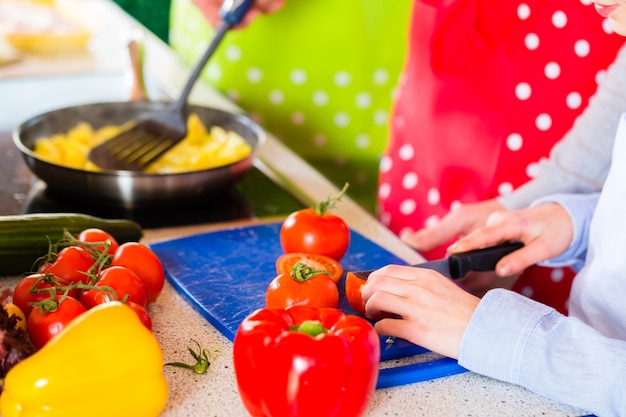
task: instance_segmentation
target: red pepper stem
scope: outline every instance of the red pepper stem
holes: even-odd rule
[[[301,262],[297,262],[294,266],[290,272],[290,277],[296,281],[301,283],[307,281],[315,276],[324,274],[332,277],[332,275],[329,271],[323,270],[318,270],[311,267]]]
[[[349,186],[349,183],[345,183],[344,187],[342,189],[339,194],[335,197],[329,197],[327,200],[317,203],[313,208],[318,215],[321,216],[336,205],[345,194]]]
[[[306,320],[301,323],[297,325],[290,326],[290,329],[295,332],[303,333],[314,337],[319,336],[317,335],[328,333],[328,331],[320,321],[314,320]]]

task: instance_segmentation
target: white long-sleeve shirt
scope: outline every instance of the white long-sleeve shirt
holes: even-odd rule
[[[570,297],[569,318],[548,307],[506,290],[492,290],[483,297],[464,334],[459,355],[459,363],[466,368],[479,373],[523,386],[544,396],[587,410],[601,416],[626,416],[626,214],[626,115],[622,115],[613,149],[613,161],[601,194],[553,196],[550,200],[559,202],[568,210],[574,225],[574,239],[567,251],[547,263],[580,265],[580,259],[585,258],[584,265],[575,278]]]

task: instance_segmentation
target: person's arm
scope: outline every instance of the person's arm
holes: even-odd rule
[[[591,98],[587,107],[576,120],[572,128],[552,149],[550,157],[540,162],[537,176],[510,194],[499,197],[498,201],[509,210],[527,207],[532,201],[547,195],[559,193],[586,193],[600,190],[608,173],[616,130],[622,113],[626,107],[626,44],[620,50],[614,62],[608,69],[596,92]]]
[[[459,353],[459,364],[472,371],[497,379],[519,385],[548,398],[604,416],[623,415],[626,411],[626,341],[607,338],[576,318],[564,316],[550,308],[507,290],[498,289],[488,292],[478,305],[463,335]]]

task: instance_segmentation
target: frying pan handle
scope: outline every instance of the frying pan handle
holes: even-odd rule
[[[250,8],[254,1],[255,0],[225,0],[222,5],[220,11],[220,16],[222,20],[231,26],[235,26],[241,22]]]
[[[451,276],[461,278],[471,271],[493,271],[498,261],[508,254],[517,250],[525,246],[520,242],[507,242],[498,245],[461,253],[449,255],[449,264]]]

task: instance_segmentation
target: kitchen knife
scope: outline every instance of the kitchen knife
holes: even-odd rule
[[[469,271],[493,271],[498,261],[506,255],[523,247],[523,243],[519,242],[507,242],[498,245],[460,253],[451,254],[445,258],[412,265],[410,266],[415,267],[434,270],[449,278],[458,279],[464,277]],[[367,270],[363,271],[353,271],[351,273],[362,279],[366,279],[373,270]]]

